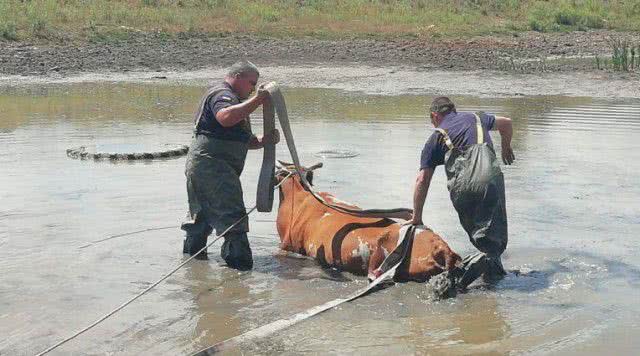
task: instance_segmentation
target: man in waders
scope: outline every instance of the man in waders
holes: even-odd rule
[[[253,265],[252,254],[247,236],[248,224],[240,179],[248,149],[262,149],[266,144],[279,142],[279,132],[275,130],[259,138],[252,134],[249,118],[249,114],[256,110],[270,95],[259,87],[255,96],[248,98],[255,89],[259,76],[259,71],[251,62],[243,61],[231,66],[222,83],[209,89],[202,98],[195,119],[195,133],[187,156],[185,172],[187,180],[187,188],[190,220],[182,224],[182,229],[187,232],[182,252],[193,255],[206,246],[208,237],[214,228],[217,234],[221,234],[235,223],[239,222],[224,235],[224,242],[221,248],[221,256],[229,267],[241,270],[251,269]],[[205,250],[196,256],[197,259],[208,259]]]
[[[427,141],[422,151],[420,167],[414,191],[414,215],[408,224],[423,225],[422,216],[423,208],[432,177],[436,167],[444,164],[448,181],[447,185],[453,205],[459,215],[459,219],[471,242],[481,252],[465,257],[462,265],[449,276],[457,289],[462,290],[480,276],[489,280],[500,278],[506,274],[502,265],[500,257],[507,245],[508,236],[504,181],[488,130],[497,130],[501,135],[502,161],[509,166],[515,159],[511,146],[512,130],[511,119],[482,113],[457,112],[454,103],[446,97],[438,97],[432,103],[430,109],[431,121],[436,129]]]

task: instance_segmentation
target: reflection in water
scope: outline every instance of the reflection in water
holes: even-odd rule
[[[516,163],[504,168],[510,221],[510,245],[504,256],[505,267],[516,271],[491,290],[477,289],[452,301],[431,301],[426,285],[409,283],[382,290],[253,344],[244,345],[235,351],[249,353],[498,354],[535,352],[597,354],[608,349],[618,354],[638,348],[638,294],[640,213],[637,208],[640,192],[637,180],[640,162],[629,158],[640,149],[640,102],[542,96],[493,99],[452,97],[462,110],[493,112],[514,118]],[[156,226],[178,225],[186,211],[184,158],[129,165],[67,159],[65,149],[83,145],[156,147],[168,143],[189,143],[194,109],[203,88],[172,85],[117,84],[79,84],[75,85],[0,88],[0,202],[0,247],[1,251],[0,354],[30,354],[45,348],[126,300],[182,260],[180,230],[156,231],[115,239],[83,249],[76,247],[109,236]],[[312,260],[279,255],[273,213],[251,216],[251,232],[272,238],[251,238],[256,269],[243,274],[216,265],[217,245],[210,249],[212,260],[190,264],[165,283],[90,332],[60,349],[60,354],[135,354],[139,353],[184,354],[349,293],[365,285],[364,278],[321,268]],[[420,150],[431,130],[425,108],[431,98],[417,95],[375,96],[321,89],[285,89],[285,94],[302,163],[313,164],[319,151],[358,152],[349,159],[326,159],[314,179],[318,188],[365,207],[408,206]],[[472,249],[449,200],[443,172],[437,171],[427,204],[425,220],[462,256]],[[250,153],[243,178],[247,206],[253,206],[261,153]],[[278,157],[288,161],[285,145],[279,145]],[[253,118],[253,127],[260,132],[260,113]]]
[[[415,340],[415,351],[419,353],[432,354],[456,354],[468,352],[488,354],[507,354],[509,350],[502,350],[499,342],[509,337],[510,329],[499,308],[497,296],[486,293],[478,295],[470,296],[462,296],[462,302],[455,306],[460,312],[445,314],[438,314],[436,319],[431,315],[424,317],[417,316],[409,319],[410,340]]]
[[[194,311],[197,319],[194,335],[196,343],[202,348],[215,343],[237,335],[243,330],[241,326],[241,315],[242,303],[247,301],[250,294],[249,287],[245,285],[246,272],[242,273],[226,268],[215,270],[210,263],[197,261],[184,267],[186,271],[185,277],[189,282],[189,289],[193,295],[193,300],[196,307]]]

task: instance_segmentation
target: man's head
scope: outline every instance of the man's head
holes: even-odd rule
[[[431,121],[434,126],[437,127],[441,124],[444,119],[444,117],[450,113],[455,113],[456,111],[455,104],[447,97],[441,96],[443,97],[436,97],[432,102],[429,111],[430,111]]]
[[[248,98],[251,93],[255,90],[259,76],[259,72],[256,66],[252,63],[248,61],[238,61],[229,68],[224,80],[230,85],[235,93],[238,94],[239,98],[243,100]]]

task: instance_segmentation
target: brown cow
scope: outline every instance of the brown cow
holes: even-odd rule
[[[332,267],[362,275],[369,273],[370,278],[375,277],[378,268],[388,253],[396,247],[399,236],[400,224],[388,218],[372,218],[358,217],[337,211],[319,202],[311,193],[304,189],[297,174],[288,175],[292,167],[279,170],[276,176],[280,184],[280,203],[277,220],[277,227],[281,242],[280,249],[313,257],[322,265]],[[426,281],[431,277],[445,271],[451,271],[461,260],[460,256],[451,250],[446,242],[431,230],[425,230],[415,236],[406,260],[396,273],[396,278],[402,280]],[[328,193],[318,193],[329,203],[350,208],[358,207],[340,201]],[[310,184],[314,173],[308,170],[304,172]]]

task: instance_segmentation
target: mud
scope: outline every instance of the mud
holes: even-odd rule
[[[579,97],[618,98],[640,98],[640,84],[634,73],[620,73],[590,72],[519,74],[497,71],[480,70],[472,71],[454,71],[422,70],[409,67],[352,66],[336,64],[318,64],[314,65],[260,66],[262,81],[275,81],[285,87],[298,88],[300,87],[343,90],[368,94],[389,95],[415,94],[420,95],[448,95],[452,96],[469,95],[481,97],[522,97],[556,95]],[[108,82],[156,84],[170,86],[176,85],[199,86],[206,86],[222,79],[225,72],[224,68],[213,67],[194,71],[136,72],[86,73],[68,76],[62,75],[32,76],[0,76],[0,86],[11,87],[33,86],[48,87],[53,85]]]
[[[270,38],[246,35],[228,35],[217,37],[201,35],[130,34],[126,40],[79,43],[36,43],[0,41],[0,73],[7,75],[70,75],[89,72],[170,71],[190,71],[213,67],[224,67],[240,58],[251,58],[262,66],[311,65],[319,63],[337,65],[407,66],[421,70],[493,70],[530,73],[551,72],[597,71],[595,56],[605,57],[611,53],[610,39],[614,38],[640,45],[640,34],[605,31],[553,33],[524,32],[519,34],[448,39],[429,38],[359,39],[328,40],[309,38]]]

